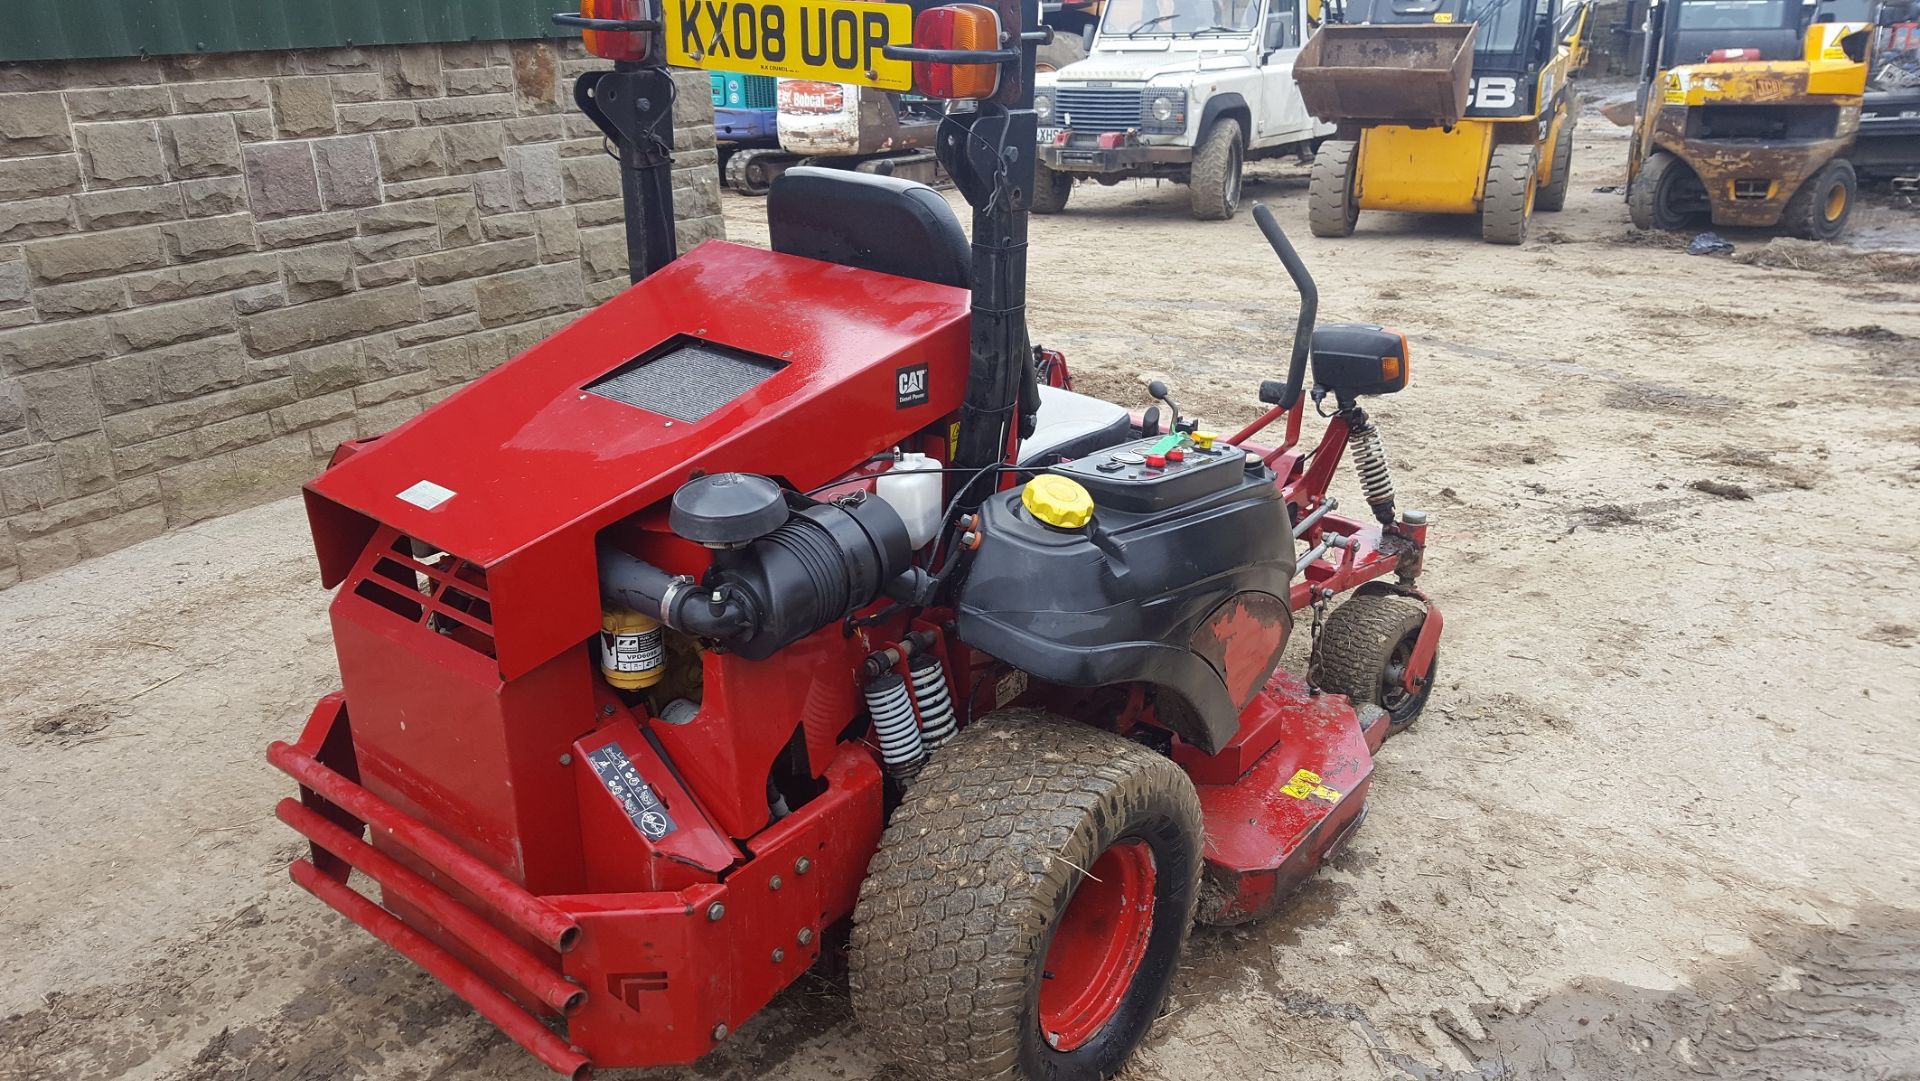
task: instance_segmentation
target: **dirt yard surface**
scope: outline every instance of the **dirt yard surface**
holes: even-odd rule
[[[1473,220],[1366,215],[1352,240],[1316,241],[1306,232],[1303,170],[1261,164],[1247,195],[1273,205],[1320,279],[1323,317],[1398,324],[1412,340],[1412,387],[1377,408],[1404,504],[1429,509],[1434,524],[1425,579],[1448,617],[1434,706],[1378,763],[1369,820],[1351,847],[1274,920],[1231,931],[1198,930],[1170,1006],[1125,1079],[1920,1078],[1920,540],[1920,262],[1732,237],[1737,256],[1703,259],[1629,232],[1621,196],[1593,190],[1624,181],[1623,134],[1590,113],[1581,126],[1573,195],[1519,250],[1481,244]],[[431,980],[291,886],[283,869],[299,848],[269,812],[290,787],[261,757],[335,680],[326,619],[298,502],[289,497],[0,593],[0,1077],[38,1081],[539,1079],[543,1069]],[[1139,405],[1144,373],[1168,375],[1183,407],[1225,430],[1255,414],[1257,381],[1281,374],[1295,304],[1251,219],[1196,224],[1180,186],[1079,187],[1067,214],[1034,221],[1031,300],[1035,338],[1067,352],[1081,388]],[[895,1081],[851,1022],[843,984],[807,980],[693,1069],[611,1077]],[[728,197],[734,238],[763,241],[762,202]],[[1877,238],[1910,230],[1913,211],[1886,206],[1861,223]]]

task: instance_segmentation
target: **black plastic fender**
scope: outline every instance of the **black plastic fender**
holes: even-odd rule
[[[1243,128],[1243,141],[1250,143],[1253,134],[1250,129],[1252,112],[1243,96],[1235,92],[1224,92],[1210,97],[1204,105],[1200,124],[1197,129],[1196,144],[1203,139],[1215,120],[1224,113],[1238,111],[1246,116],[1248,128]]]
[[[1293,573],[1293,547],[1287,512],[1265,467],[1257,466],[1229,488],[1152,513],[1130,513],[1097,507],[1093,523],[1077,530],[1054,529],[1037,521],[1022,507],[1019,488],[995,495],[982,506],[982,538],[957,597],[958,637],[967,644],[1048,683],[1083,688],[1139,683],[1157,688],[1161,721],[1204,753],[1215,753],[1235,735],[1241,714],[1277,664],[1293,625],[1287,597]]]

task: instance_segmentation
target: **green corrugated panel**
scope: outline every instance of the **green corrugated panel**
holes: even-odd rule
[[[403,43],[504,40],[570,36],[550,22],[551,13],[575,6],[567,0],[0,0],[0,61],[255,51]]]

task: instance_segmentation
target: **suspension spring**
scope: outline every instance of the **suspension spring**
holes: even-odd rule
[[[910,665],[913,698],[922,721],[922,735],[926,751],[931,752],[945,745],[957,734],[957,720],[949,692],[944,667],[936,654],[924,653],[913,659]]]
[[[1377,428],[1362,417],[1351,429],[1348,436],[1348,444],[1354,459],[1365,497],[1378,521],[1383,525],[1390,525],[1394,520],[1395,495],[1386,453]]]
[[[888,776],[903,783],[919,773],[926,760],[927,754],[906,681],[899,674],[889,672],[869,681],[863,688],[863,694],[879,744],[884,769]]]

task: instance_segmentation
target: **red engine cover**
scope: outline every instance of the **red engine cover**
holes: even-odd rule
[[[307,487],[307,502],[326,585],[338,585],[359,556],[376,521],[484,567],[491,591],[501,674],[511,680],[593,633],[600,618],[591,544],[603,526],[666,498],[694,470],[777,470],[801,490],[824,482],[958,409],[965,389],[969,295],[966,291],[722,242],[709,242],[335,467]],[[783,369],[697,422],[677,421],[583,389],[628,361],[682,335],[783,362]]]

